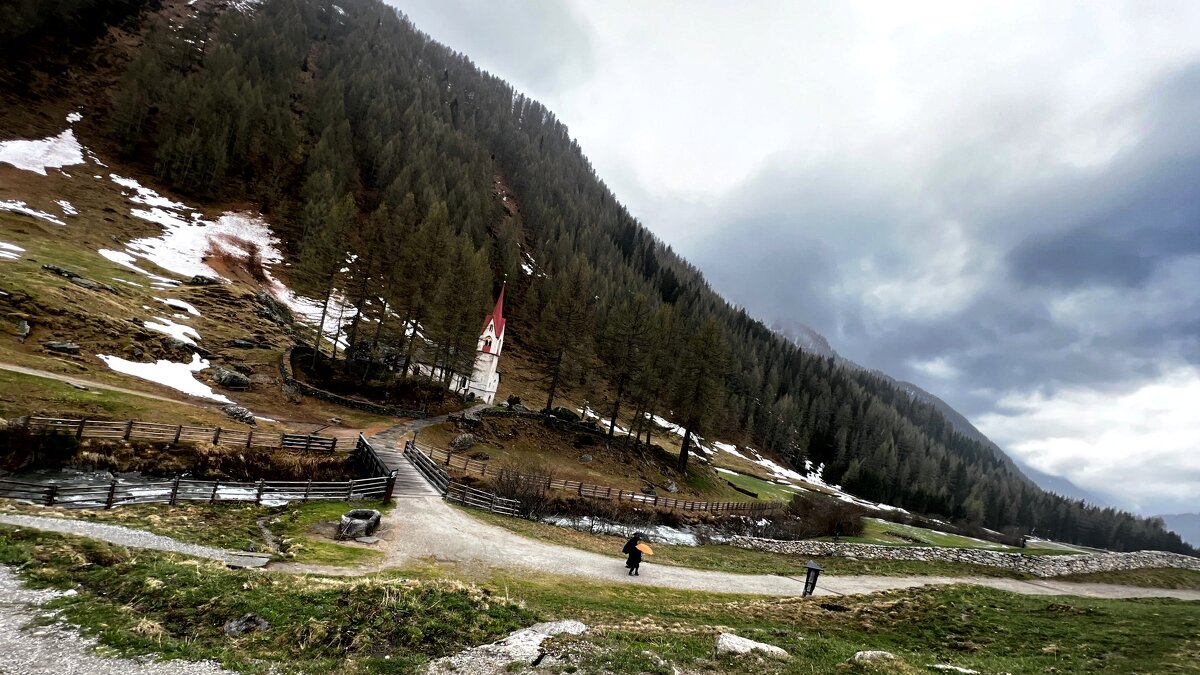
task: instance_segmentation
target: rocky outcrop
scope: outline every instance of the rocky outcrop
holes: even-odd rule
[[[579,621],[565,620],[537,624],[514,632],[503,640],[464,651],[456,655],[435,660],[429,666],[426,672],[431,674],[446,675],[453,673],[470,673],[474,675],[496,675],[513,672],[536,665],[544,666],[556,661],[556,657],[545,650],[542,645],[546,639],[560,634],[579,635],[587,631],[587,626]]]
[[[785,650],[776,646],[747,639],[731,633],[721,633],[716,640],[715,651],[717,655],[729,654],[736,655],[744,655],[757,652],[770,657],[780,659],[788,659],[791,655]]]
[[[1008,569],[1041,577],[1049,577],[1073,574],[1152,568],[1175,568],[1200,570],[1200,558],[1162,551],[1142,551],[1123,553],[1104,553],[1073,555],[1027,555],[1019,553],[960,548],[889,546],[804,540],[788,541],[739,536],[731,538],[727,543],[747,549],[809,557],[830,556],[866,559],[964,563]]]
[[[218,367],[214,369],[212,376],[214,381],[220,386],[228,389],[243,390],[248,389],[251,384],[250,379],[241,373],[222,367]]]

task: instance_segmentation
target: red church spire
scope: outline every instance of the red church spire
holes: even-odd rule
[[[503,285],[492,313],[486,317],[481,332],[486,332],[489,324],[494,322],[495,328],[495,334],[497,338],[502,338],[504,334],[505,324],[505,320],[503,316],[503,304],[506,285]]]

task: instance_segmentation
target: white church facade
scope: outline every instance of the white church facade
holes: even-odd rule
[[[470,375],[454,373],[450,382],[450,389],[459,394],[490,405],[493,404],[500,380],[498,369],[499,360],[504,344],[506,321],[503,315],[505,288],[502,287],[493,310],[484,320],[477,344],[477,349],[473,369]],[[426,364],[414,363],[412,371],[416,374],[431,377],[436,379],[442,376],[441,368],[432,368]]]

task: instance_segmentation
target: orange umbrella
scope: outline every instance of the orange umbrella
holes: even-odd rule
[[[637,549],[645,554],[649,555],[653,555],[654,553],[650,546],[645,543],[640,543],[636,545]]]

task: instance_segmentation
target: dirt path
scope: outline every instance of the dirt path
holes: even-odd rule
[[[35,376],[59,381],[78,386],[112,391],[166,402],[203,407],[201,404],[188,400],[187,397],[173,398],[154,394],[142,391],[115,386],[110,384],[23,366],[0,362],[0,370]]]
[[[540,572],[577,576],[606,582],[702,591],[781,596],[801,595],[804,580],[785,576],[731,574],[644,562],[640,576],[628,577],[622,559],[534,540],[477,520],[449,506],[438,497],[403,499],[385,518],[385,561],[369,569],[352,569],[297,565],[271,565],[271,569],[294,572],[350,575],[406,566],[426,559],[470,568],[523,568]],[[827,576],[821,577],[817,595],[858,594],[928,585],[970,583],[1028,595],[1073,595],[1104,598],[1166,597],[1200,601],[1200,591],[1144,588],[1042,580],[1028,581],[979,577],[887,576]]]

